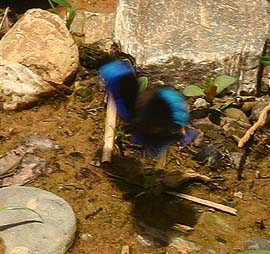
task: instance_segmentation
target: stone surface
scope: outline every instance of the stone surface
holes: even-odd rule
[[[220,237],[231,235],[232,236],[234,232],[234,227],[226,221],[226,216],[209,212],[204,212],[201,216],[198,222],[198,226],[199,225],[210,235],[215,235],[219,234]],[[215,234],[211,233],[215,230]]]
[[[27,207],[32,209],[40,215],[44,221],[42,224],[38,215],[28,210],[1,211],[0,222],[0,236],[4,241],[6,246],[6,250],[5,254],[31,254],[64,254],[67,249],[72,243],[76,229],[76,220],[72,208],[61,198],[52,193],[37,188],[29,187],[7,187],[0,190],[1,199],[0,200],[0,207],[14,206]]]
[[[267,240],[263,238],[259,237],[253,237],[248,240],[244,242],[244,245],[245,249],[252,250],[270,250],[270,240]]]
[[[57,91],[52,85],[45,81],[40,77],[29,69],[21,64],[17,63],[12,63],[0,58],[0,96],[2,97],[3,107],[4,109],[9,110],[20,109],[30,105],[34,102],[38,101],[42,97],[53,93]]]
[[[76,35],[78,35],[83,38],[81,41],[82,44],[85,44],[94,43],[100,40],[108,39],[109,38],[113,38],[114,27],[115,21],[115,13],[96,13],[78,10],[77,14],[71,27],[71,32]]]
[[[76,72],[79,63],[78,50],[77,46],[61,18],[55,14],[39,9],[32,9],[27,11],[5,35],[0,42],[0,56],[14,63],[20,63],[27,67],[47,81],[59,84],[61,84],[66,81]]]
[[[238,87],[234,90],[238,93],[243,92],[250,93],[254,91],[254,85],[256,78],[258,62],[258,57],[262,50],[267,37],[269,16],[267,12],[269,7],[267,1],[239,0],[234,1],[228,0],[217,1],[213,0],[170,1],[158,0],[143,1],[137,0],[120,0],[116,18],[115,39],[121,42],[122,49],[136,58],[138,64],[153,67],[147,69],[151,73],[155,73],[157,69],[166,68],[163,72],[170,72],[161,76],[162,81],[180,85],[188,81],[194,82],[199,78],[225,73],[239,77]]]
[[[49,173],[51,170],[47,163],[46,159],[35,155],[34,152],[46,152],[54,150],[60,150],[61,148],[52,140],[37,134],[33,134],[28,136],[23,140],[22,144],[15,148],[9,151],[4,154],[0,155],[0,187],[12,186],[19,185],[23,185],[34,180],[39,176]]]

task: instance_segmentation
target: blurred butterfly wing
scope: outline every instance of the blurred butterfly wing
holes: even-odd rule
[[[177,90],[170,88],[158,88],[140,93],[136,102],[135,115],[132,132],[135,133],[135,141],[140,144],[141,144],[153,155],[157,155],[166,147],[182,138],[181,128],[187,124],[189,119],[189,114],[186,107],[186,103],[184,98]]]
[[[186,125],[189,120],[189,114],[187,110],[186,103],[184,98],[177,90],[170,88],[159,88],[142,92],[139,94],[136,102],[134,124],[143,132],[158,133],[163,132],[167,133],[174,130]]]
[[[133,118],[134,114],[136,101],[139,90],[139,85],[138,85],[136,77],[134,73],[129,74],[124,76],[119,80],[118,89],[116,89],[115,93],[116,97],[123,103],[118,103],[118,110],[121,117],[120,111],[121,112],[127,112],[123,118],[127,120],[131,120]]]
[[[106,91],[112,94],[115,101],[118,112],[121,118],[126,119],[124,120],[129,120],[133,117],[135,105],[136,100],[139,89],[139,87],[133,67],[127,63],[122,61],[114,61],[104,65],[99,68],[99,72],[104,81],[105,81]]]

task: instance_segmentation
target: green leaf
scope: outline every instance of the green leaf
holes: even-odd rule
[[[71,9],[72,7],[72,5],[66,0],[50,0],[49,3],[50,1],[60,5],[61,6],[65,7],[66,8]]]
[[[139,92],[143,91],[144,90],[148,87],[148,78],[143,76],[138,78],[137,77],[137,81],[139,85]]]
[[[26,210],[30,211],[34,213],[41,219],[42,223],[44,223],[44,221],[40,214],[34,210],[30,208],[26,207],[8,206],[10,207],[0,207],[0,211],[11,210],[9,211],[18,210]]]
[[[211,109],[219,111],[221,111],[228,107],[230,105],[236,100],[234,99],[228,99],[227,101],[223,103],[219,103],[214,105],[211,107],[209,108]]]
[[[54,12],[56,12],[55,6],[53,5],[52,0],[48,0],[49,3]]]
[[[261,56],[260,59],[264,61],[270,61],[270,56]]]
[[[156,177],[161,177],[165,176],[165,174],[164,170],[160,169],[161,170],[157,170],[153,172],[153,175]]]
[[[265,65],[270,65],[270,56],[261,56],[260,58],[260,62]]]
[[[184,89],[183,94],[186,96],[205,96],[205,94],[203,90],[203,89],[198,86],[194,85],[190,85],[188,86]]]
[[[72,23],[76,15],[76,14],[75,10],[71,10],[70,9],[69,14],[66,21],[66,25],[69,30],[70,28]]]
[[[270,65],[270,61],[261,61],[262,64],[266,65]]]
[[[220,76],[216,79],[215,79],[214,83],[217,87],[217,94],[221,93],[223,90],[233,84],[237,79],[234,77],[226,75],[221,75],[223,76]]]
[[[156,177],[154,176],[145,176],[144,184],[144,188],[149,188],[153,187],[156,183]]]

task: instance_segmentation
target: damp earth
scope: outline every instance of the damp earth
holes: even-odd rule
[[[267,139],[255,142],[243,168],[243,179],[238,179],[238,163],[245,149],[239,149],[229,130],[224,131],[220,126],[211,122],[207,117],[192,121],[189,126],[204,133],[204,139],[200,149],[191,144],[183,148],[176,144],[170,148],[167,159],[166,172],[196,172],[212,179],[215,184],[211,185],[200,181],[188,181],[178,186],[173,186],[173,191],[184,193],[233,207],[238,211],[236,216],[172,196],[160,191],[149,191],[141,187],[141,179],[139,175],[141,168],[150,166],[155,163],[149,157],[144,166],[141,161],[142,153],[135,147],[131,146],[124,134],[115,147],[111,164],[101,166],[100,162],[103,140],[106,106],[104,102],[104,91],[100,86],[95,75],[91,74],[89,79],[81,81],[87,89],[74,92],[70,95],[58,95],[32,108],[17,112],[0,112],[0,154],[4,154],[19,146],[26,137],[36,134],[54,141],[61,149],[37,152],[40,157],[46,159],[48,170],[25,185],[42,188],[58,195],[66,200],[73,208],[77,219],[78,231],[73,245],[67,254],[112,254],[121,253],[127,245],[131,253],[156,253],[226,253],[238,253],[245,250],[245,242],[254,237],[261,239],[270,239],[269,191],[270,175],[269,165],[270,161],[269,155],[270,149]],[[101,1],[103,6],[107,3],[107,8],[115,8],[115,1]],[[96,1],[91,1],[94,9],[101,11]],[[189,241],[184,245],[183,240]]]
[[[104,92],[93,77],[89,86],[92,92],[91,100],[83,102],[73,94],[68,96],[58,96],[32,108],[18,112],[1,112],[1,138],[0,154],[4,154],[20,144],[28,135],[37,134],[53,140],[61,149],[43,152],[37,154],[46,159],[49,171],[26,185],[38,187],[52,192],[64,198],[73,207],[78,223],[78,232],[74,244],[68,253],[72,254],[87,253],[119,253],[123,246],[129,246],[133,253],[164,253],[174,247],[169,247],[171,240],[176,237],[183,238],[204,247],[202,253],[209,248],[221,253],[234,253],[243,249],[244,242],[253,236],[269,239],[270,227],[269,208],[270,198],[268,194],[270,177],[269,166],[269,147],[266,141],[255,145],[244,167],[242,180],[238,180],[235,155],[243,153],[232,138],[228,138],[222,129],[205,118],[191,122],[192,127],[204,133],[204,148],[210,150],[210,154],[215,154],[211,149],[215,149],[216,156],[209,157],[209,151],[205,153],[206,158],[202,158],[203,150],[188,146],[184,148],[174,145],[170,149],[167,160],[166,172],[181,172],[194,171],[207,176],[217,182],[218,188],[201,182],[189,181],[174,190],[230,206],[238,210],[237,216],[213,210],[207,207],[164,194],[147,193],[142,187],[136,185],[138,174],[141,168],[140,152],[123,141],[121,152],[116,146],[111,165],[99,165],[103,141],[105,113]],[[183,230],[183,225],[192,230]],[[148,159],[149,166],[153,161]]]

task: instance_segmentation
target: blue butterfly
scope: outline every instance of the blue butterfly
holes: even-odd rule
[[[134,139],[136,143],[144,146],[151,153],[155,155],[159,154],[162,149],[169,146],[172,142],[180,141],[186,139],[190,139],[190,137],[185,137],[181,131],[183,127],[187,125],[190,118],[185,98],[180,92],[173,88],[169,87],[163,87],[148,89],[141,91],[136,77],[136,73],[133,67],[128,62],[122,61],[113,61],[108,63],[107,63],[99,68],[99,74],[104,80],[107,93],[111,93],[115,101],[118,113],[120,117],[129,124],[130,132],[134,135]]]

